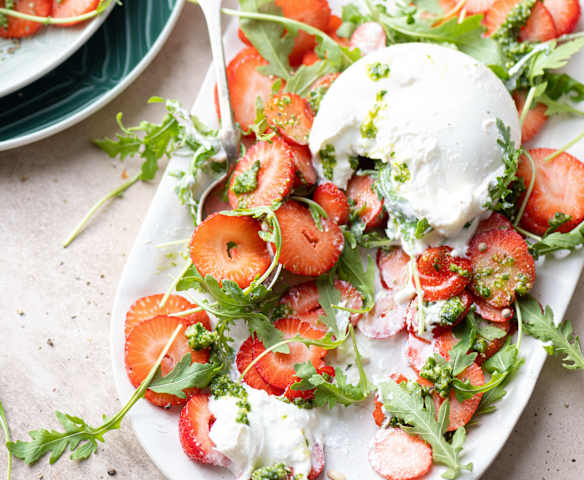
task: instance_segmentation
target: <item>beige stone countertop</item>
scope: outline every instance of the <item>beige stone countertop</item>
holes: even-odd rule
[[[210,61],[210,53],[203,20],[198,8],[188,4],[164,49],[136,82],[108,106],[80,124],[47,140],[0,154],[0,401],[4,404],[14,439],[25,439],[29,430],[44,427],[58,427],[53,411],[58,410],[79,416],[96,425],[104,414],[112,414],[120,408],[112,377],[109,343],[110,312],[122,269],[156,188],[156,182],[133,186],[123,197],[108,204],[70,248],[62,249],[61,242],[94,201],[122,182],[122,173],[126,168],[130,175],[138,168],[138,161],[123,163],[110,159],[89,143],[88,138],[111,136],[117,131],[115,114],[122,111],[129,126],[141,120],[161,118],[161,107],[145,105],[151,95],[178,99],[188,106],[195,98]],[[584,373],[565,371],[555,359],[548,359],[533,395],[509,440],[483,478],[487,480],[579,480],[584,478]],[[136,440],[129,423],[125,420],[120,431],[108,433],[96,456],[81,464],[70,461],[67,453],[52,467],[46,457],[31,468],[16,460],[13,470],[13,480],[131,479],[158,480],[163,478]],[[584,337],[584,284],[581,280],[567,315],[574,322],[576,330]],[[6,451],[0,448],[0,477],[4,478]]]

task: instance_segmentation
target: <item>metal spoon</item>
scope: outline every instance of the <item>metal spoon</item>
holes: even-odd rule
[[[240,149],[240,132],[235,126],[232,112],[226,75],[226,70],[220,16],[221,0],[198,0],[206,20],[217,82],[220,116],[221,114],[221,127],[219,133],[219,138],[226,155],[228,164],[225,175],[211,182],[203,192],[200,198],[197,216],[197,223],[201,223],[203,219],[205,202],[210,192],[218,185],[225,180],[231,167],[238,160]]]

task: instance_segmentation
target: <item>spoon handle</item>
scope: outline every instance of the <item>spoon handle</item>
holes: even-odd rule
[[[235,127],[233,115],[230,103],[229,91],[226,74],[226,70],[222,37],[220,12],[221,6],[221,0],[199,0],[199,4],[203,11],[207,24],[214,66],[216,75],[219,104],[219,108],[221,117],[221,126],[219,134],[221,141],[229,162],[235,162],[239,156],[239,147],[240,137],[239,130]]]

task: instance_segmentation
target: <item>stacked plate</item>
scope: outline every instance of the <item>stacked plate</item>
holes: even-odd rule
[[[119,6],[114,6],[82,27],[66,29],[50,27],[33,37],[19,41],[0,39],[0,151],[24,145],[54,134],[82,120],[109,102],[125,89],[145,68],[159,51],[179,16],[185,0],[128,0]]]

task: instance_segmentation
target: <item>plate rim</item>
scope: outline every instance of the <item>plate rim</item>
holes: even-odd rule
[[[81,33],[63,54],[32,75],[28,77],[21,79],[11,86],[4,89],[0,89],[0,98],[7,96],[27,86],[56,68],[66,61],[86,43],[106,20],[117,5],[117,1],[113,0],[106,11],[93,19],[85,26]]]
[[[65,130],[84,120],[96,112],[100,110],[122,93],[125,89],[129,87],[154,59],[160,51],[173,30],[187,0],[177,0],[175,5],[167,22],[156,40],[148,51],[128,75],[121,80],[115,87],[98,97],[91,103],[80,111],[61,120],[49,126],[28,134],[13,138],[8,140],[0,141],[0,152],[28,145],[52,136]]]

